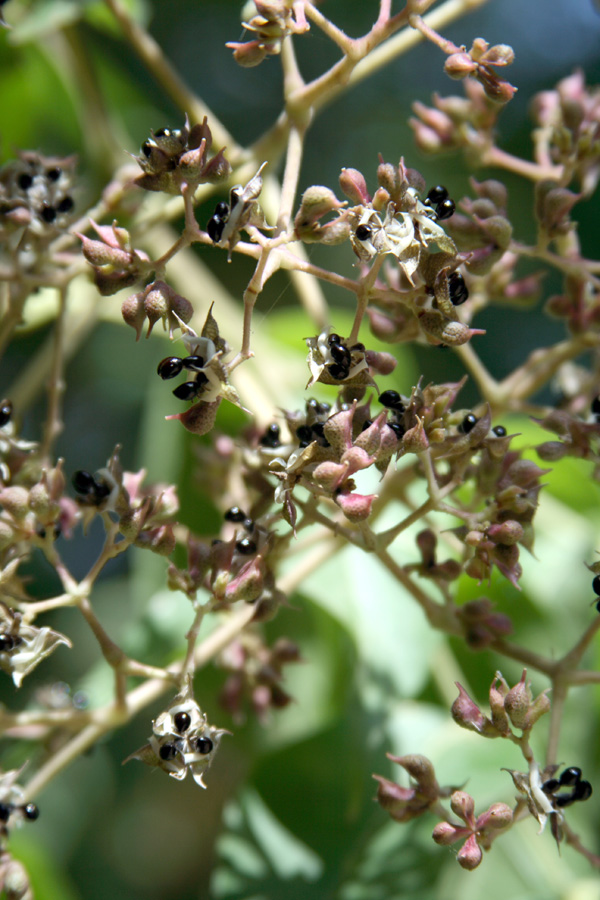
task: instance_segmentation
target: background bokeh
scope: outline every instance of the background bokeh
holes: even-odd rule
[[[476,874],[462,873],[449,851],[431,844],[432,821],[394,826],[373,802],[372,772],[391,775],[385,753],[424,752],[435,761],[441,783],[467,783],[479,806],[512,797],[512,787],[501,766],[520,767],[518,752],[458,730],[447,713],[458,677],[483,700],[498,661],[430,633],[420,613],[371,559],[347,550],[314,575],[268,628],[269,639],[286,633],[300,644],[304,663],[291,669],[286,686],[296,701],[264,727],[251,720],[235,726],[216,703],[224,674],[210,668],[197,676],[197,694],[210,719],[236,733],[223,741],[205,792],[122,760],[145,740],[158,706],[78,760],[40,797],[41,820],[13,836],[12,845],[31,871],[38,900],[195,900],[209,896],[242,900],[434,900],[517,897],[521,900],[599,900],[598,882],[585,862],[566,849],[561,860],[548,835],[537,839],[533,820],[501,840]],[[110,176],[112,149],[135,153],[152,128],[179,125],[182,116],[120,38],[102,4],[80,0],[10,1],[3,10],[16,29],[0,33],[0,158],[5,161],[19,148],[79,156],[81,209],[94,201]],[[68,471],[101,466],[118,441],[126,468],[147,467],[152,478],[177,482],[182,500],[182,519],[202,535],[216,533],[220,520],[203,487],[197,442],[163,418],[173,407],[154,370],[168,347],[162,333],[135,345],[133,332],[117,322],[119,298],[105,298],[98,323],[68,362],[64,431],[56,445]],[[301,188],[318,182],[335,188],[341,166],[358,167],[373,184],[378,153],[395,162],[400,156],[458,197],[467,192],[469,174],[460,155],[426,159],[416,150],[407,123],[413,100],[428,102],[432,92],[460,92],[443,74],[441,54],[423,45],[333,102],[311,127],[302,169]],[[514,620],[517,639],[541,652],[563,652],[589,622],[589,577],[581,562],[593,560],[599,522],[597,486],[590,487],[587,466],[566,460],[550,475],[541,508],[535,558],[525,559],[522,594],[496,578],[488,592]],[[530,98],[580,66],[591,84],[600,81],[600,13],[591,0],[493,0],[446,31],[456,43],[469,45],[476,36],[512,45],[517,57],[508,77],[520,90],[501,118],[501,146],[516,154],[530,155]],[[250,70],[238,68],[224,42],[241,38],[239,3],[226,0],[160,0],[135,7],[176,67],[240,142],[253,142],[280,111],[281,81],[276,58]],[[164,589],[164,561],[135,549],[109,566],[93,600],[104,625],[136,657],[161,665],[180,650],[191,619],[190,603]],[[74,650],[61,649],[26,681],[19,695],[3,679],[1,699],[8,707],[35,701],[35,690],[52,679],[67,682],[94,706],[108,700],[113,682],[88,631],[70,609],[47,619],[74,640]],[[489,331],[476,348],[494,375],[503,376],[533,348],[561,338],[561,326],[536,310],[487,310],[475,324]],[[260,296],[254,329],[285,353],[299,405],[304,394],[303,338],[312,329],[283,275]],[[565,718],[564,761],[594,772],[598,731],[597,690],[578,694]],[[42,313],[29,317],[0,367],[2,396],[33,366],[52,329]],[[402,349],[393,385],[406,389],[422,372],[427,380],[449,380],[464,374],[457,358],[432,348]],[[240,298],[252,266],[208,247],[196,251],[234,298]],[[322,10],[351,34],[363,33],[375,18],[377,3],[327,0]],[[330,44],[315,28],[296,44],[300,66],[308,79],[337,58]],[[530,186],[509,175],[510,213],[520,240],[534,236]],[[60,546],[75,574],[82,575],[99,550],[100,527]],[[584,255],[598,254],[598,202],[593,198],[577,208]],[[346,245],[331,250],[309,247],[311,259],[344,274],[353,274],[351,249]],[[51,572],[39,559],[30,564],[31,594],[47,597],[58,589]],[[24,436],[38,438],[45,402],[41,391],[22,412]],[[96,100],[106,109],[112,132],[98,135],[82,70],[92,74]],[[592,846],[600,822],[594,799],[572,819]],[[325,286],[341,332],[353,315],[348,297]],[[1,764],[8,769],[29,756],[28,746],[12,741],[5,744]],[[220,412],[219,428],[235,435],[245,418],[231,407]],[[460,601],[481,595],[468,579],[458,587]],[[416,555],[411,534],[396,551],[407,561]],[[536,441],[531,423],[518,422],[524,444]],[[544,283],[544,297],[556,291],[561,282],[551,273]],[[221,330],[234,346],[239,339],[220,317]],[[521,674],[510,662],[502,670],[513,681]],[[468,385],[465,403],[475,402],[476,390]],[[499,174],[481,169],[478,179]],[[547,685],[534,676],[536,692]],[[273,409],[285,402],[274,393]]]

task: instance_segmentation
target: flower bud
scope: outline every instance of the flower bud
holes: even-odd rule
[[[532,700],[531,693],[526,683],[526,670],[524,670],[521,679],[513,688],[511,688],[504,699],[504,707],[514,727],[522,729],[527,728],[527,716]]]
[[[0,504],[5,510],[10,515],[16,520],[24,519],[29,511],[29,492],[24,487],[18,486],[3,487],[0,491]]]
[[[450,845],[465,835],[466,829],[456,827],[448,822],[440,822],[435,827],[432,834],[433,840],[438,844],[444,846]]]
[[[189,432],[199,435],[203,435],[208,433],[213,428],[216,418],[217,411],[221,402],[220,397],[213,401],[209,402],[205,401],[201,401],[195,404],[183,413],[176,414],[165,417],[168,420],[178,420]]]
[[[486,829],[497,830],[507,827],[513,822],[513,814],[512,810],[507,804],[499,802],[493,804],[482,814],[477,819],[476,825],[478,830]]]
[[[423,420],[418,419],[417,424],[407,431],[403,437],[402,444],[406,452],[418,453],[423,452],[429,447],[429,441],[424,427]]]
[[[467,729],[482,733],[489,723],[489,721],[469,696],[460,683],[456,682],[459,692],[459,696],[454,702],[451,708],[451,714],[455,722],[460,726]]]
[[[486,49],[479,61],[486,65],[503,66],[512,64],[515,56],[513,49],[509,45],[503,44],[499,44]]]
[[[511,545],[517,544],[523,537],[524,532],[521,524],[515,520],[508,520],[500,524],[494,524],[487,529],[487,534],[491,540],[498,544]]]
[[[385,376],[391,374],[395,369],[397,365],[397,360],[393,355],[384,351],[378,352],[367,350],[365,356],[369,368],[379,375]]]
[[[372,504],[378,495],[364,495],[353,493],[340,492],[334,498],[335,503],[339,506],[346,517],[352,522],[359,522],[368,518],[371,513]]]
[[[477,68],[477,64],[473,61],[468,53],[464,52],[458,52],[447,57],[444,67],[445,74],[454,79],[459,80],[474,73]]]
[[[11,526],[6,522],[0,520],[0,551],[5,549],[11,545],[15,540],[15,534]]]
[[[371,198],[368,192],[366,181],[361,172],[353,168],[343,168],[339,177],[339,181],[340,187],[344,194],[356,205],[366,205],[370,202]]]
[[[146,314],[144,308],[144,292],[129,296],[122,304],[121,313],[123,318],[126,323],[135,329],[136,333],[136,340],[139,340],[142,332]]]
[[[450,803],[452,811],[470,826],[474,826],[474,800],[469,794],[463,791],[454,791],[451,796]]]
[[[526,720],[526,727],[531,728],[541,716],[550,711],[551,707],[551,704],[549,699],[545,692],[542,692],[533,702],[529,708]]]
[[[411,788],[405,788],[381,776],[376,775],[372,776],[378,781],[378,786],[376,799],[383,809],[389,813],[396,821],[402,822],[407,821],[415,817],[419,813],[414,812],[409,805],[415,798],[415,790]]]
[[[469,836],[457,855],[457,859],[462,868],[469,870],[473,870],[478,867],[482,859],[482,851],[477,841],[476,836],[473,834]]]
[[[225,599],[229,602],[234,602],[240,600],[251,603],[257,600],[260,596],[263,590],[264,582],[264,561],[260,556],[256,556],[244,565],[237,574],[229,583],[225,591]]]
[[[234,50],[234,58],[237,63],[244,67],[253,67],[259,65],[266,57],[268,53],[268,46],[259,41],[255,40],[246,43],[230,42],[226,44],[227,47]]]
[[[45,525],[49,525],[57,520],[60,512],[60,507],[58,501],[51,498],[46,479],[46,473],[44,470],[41,481],[32,487],[29,492],[29,507],[34,513],[39,522]]]

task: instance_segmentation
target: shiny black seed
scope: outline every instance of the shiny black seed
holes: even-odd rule
[[[367,240],[371,234],[371,228],[364,224],[360,224],[356,229],[355,233],[358,240],[363,241]]]
[[[561,786],[571,786],[576,785],[580,781],[582,773],[580,768],[576,767],[569,767],[562,772],[559,780]]]
[[[343,380],[347,378],[349,374],[349,368],[340,364],[335,363],[328,366],[327,369],[331,377],[337,380]]]
[[[592,583],[592,588],[596,595],[600,596],[600,575],[596,575],[593,580]]]
[[[330,353],[335,362],[342,366],[349,368],[351,364],[351,355],[349,350],[344,346],[340,344],[332,344],[330,347]]]
[[[450,217],[454,214],[455,210],[455,203],[450,199],[446,199],[441,202],[436,208],[437,215],[438,219],[442,220],[446,219]]]
[[[4,427],[10,420],[12,415],[13,409],[11,401],[5,401],[0,407],[0,428]]]
[[[54,167],[49,169],[46,173],[47,177],[50,181],[57,181],[62,173],[61,167]]]
[[[268,427],[266,431],[260,439],[259,442],[262,446],[273,448],[280,446],[280,431],[279,427],[276,423],[272,423]]]
[[[198,384],[194,381],[189,382],[186,382],[180,385],[172,392],[176,398],[185,401],[193,400],[198,391]]]
[[[56,218],[57,213],[55,208],[49,205],[44,205],[41,212],[41,216],[43,220],[47,223],[52,223]]]
[[[324,423],[317,422],[312,425],[312,432],[318,441],[321,446],[325,447],[329,447],[330,445],[324,433]]]
[[[198,371],[204,367],[204,357],[197,355],[191,355],[182,359],[182,364],[186,369],[194,371]]]
[[[156,137],[167,137],[171,136],[171,130],[167,128],[162,128],[153,132],[155,138]]]
[[[394,422],[388,422],[387,424],[392,430],[395,434],[398,440],[402,439],[405,433],[405,429],[400,423]]]
[[[10,652],[20,642],[19,638],[13,635],[5,633],[1,633],[0,636],[0,652]]]
[[[26,191],[30,188],[33,182],[33,177],[27,173],[23,173],[18,177],[17,182],[19,188]]]
[[[478,420],[476,416],[472,413],[469,413],[458,427],[458,431],[464,434],[468,434],[472,430],[476,424]]]
[[[4,822],[8,821],[10,815],[14,809],[14,805],[5,803],[0,803],[0,821]]]
[[[254,530],[255,524],[254,520],[252,518],[248,517],[243,520],[242,524],[244,528],[247,532],[251,532]]]
[[[574,790],[572,793],[560,795],[556,797],[554,802],[557,807],[563,808],[572,804],[576,799]]]
[[[302,425],[296,428],[296,436],[300,442],[300,446],[307,446],[313,440],[311,427],[307,425]]]
[[[237,551],[243,555],[249,555],[255,553],[257,549],[256,543],[248,538],[243,538],[237,542],[235,546]]]
[[[590,798],[593,792],[592,785],[587,781],[582,780],[576,784],[574,791],[574,799],[578,801],[584,801]]]
[[[309,398],[306,402],[305,407],[307,411],[312,410],[318,413],[319,403],[315,398]]]
[[[224,513],[224,517],[225,521],[237,523],[243,522],[246,518],[246,513],[240,508],[236,506],[233,506]]]
[[[591,406],[591,412],[595,414],[600,414],[600,396],[596,396],[592,401]]]
[[[95,480],[92,474],[85,470],[77,470],[72,477],[72,484],[76,492],[82,494],[87,494],[91,493],[95,490],[96,484]]]
[[[341,338],[339,334],[335,333],[332,333],[328,336],[327,341],[328,345],[331,346],[335,344],[340,344],[342,339]]]
[[[60,201],[57,207],[58,212],[62,213],[66,213],[71,211],[74,206],[74,202],[72,198],[68,194]]]
[[[225,201],[221,201],[216,204],[214,215],[224,220],[229,214],[229,206]]]
[[[26,804],[23,808],[24,815],[28,820],[35,821],[39,816],[39,810],[36,804],[30,802]]]
[[[110,494],[111,488],[103,481],[94,478],[94,487],[92,492],[93,496],[94,502],[98,504]]]
[[[204,372],[200,371],[196,374],[195,382],[197,386],[202,386],[208,383],[209,380],[207,375]]]
[[[449,277],[449,294],[451,302],[455,306],[460,305],[466,301],[469,296],[469,292],[462,275],[457,272],[453,272]]]
[[[553,778],[548,780],[542,784],[542,791],[547,794],[550,795],[556,792],[560,786],[559,779]]]
[[[501,425],[499,425],[492,428],[492,433],[498,437],[502,437],[506,436],[507,432],[506,428]]]
[[[404,406],[398,392],[394,390],[390,389],[383,392],[378,398],[378,402],[386,408],[396,409],[398,411],[404,411]]]
[[[211,739],[203,737],[197,739],[196,745],[196,749],[198,753],[205,755],[211,752],[213,748],[213,743]]]
[[[318,405],[318,410],[317,410],[319,414],[325,414],[329,412],[331,408],[330,404],[326,402],[320,402]]]
[[[157,373],[164,381],[178,376],[182,370],[183,366],[183,361],[177,357],[166,357],[158,364]]]
[[[207,228],[207,232],[209,236],[214,243],[218,243],[221,239],[226,222],[218,216],[214,216],[208,221]]]
[[[173,743],[165,743],[160,747],[159,751],[159,755],[161,759],[166,761],[174,758],[178,755],[178,750],[177,746]]]
[[[362,426],[361,431],[362,432],[368,429],[373,423],[373,421],[369,419],[366,419]]]
[[[242,191],[242,186],[237,186],[232,188],[230,192],[230,209],[233,209],[238,202]]]
[[[141,149],[142,152],[148,159],[150,156],[154,145],[148,140],[147,140],[142,144]]]
[[[174,722],[176,730],[181,734],[185,732],[189,727],[191,723],[191,717],[187,712],[181,711],[176,713],[174,717]]]
[[[431,188],[428,193],[426,199],[435,206],[448,198],[448,191],[443,185],[438,185]]]

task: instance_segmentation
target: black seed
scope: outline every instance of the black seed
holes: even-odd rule
[[[85,470],[77,470],[72,477],[72,484],[76,492],[85,495],[93,492],[96,486],[96,483],[92,474]]]
[[[280,431],[279,426],[275,423],[271,423],[259,441],[262,446],[273,448],[280,446]]]
[[[232,210],[237,204],[240,198],[241,193],[243,189],[239,186],[233,187],[230,192],[230,209]]]
[[[24,815],[28,820],[35,821],[39,816],[39,810],[36,804],[30,802],[26,804],[23,808]]]
[[[458,427],[458,431],[464,434],[468,434],[472,430],[476,424],[478,420],[476,416],[472,413],[468,413],[465,417],[462,422]]]
[[[438,219],[442,220],[446,219],[450,217],[454,214],[455,210],[455,203],[450,199],[446,199],[439,204],[436,208],[437,215]]]
[[[60,167],[51,167],[46,173],[47,178],[51,181],[56,181],[61,177],[62,171]]]
[[[331,333],[327,338],[327,342],[329,346],[336,344],[340,344],[342,339],[341,338],[339,334],[335,333]]]
[[[224,513],[224,517],[225,521],[237,523],[243,522],[246,518],[246,514],[240,507],[234,506],[229,509]]]
[[[209,236],[214,243],[218,243],[221,239],[225,225],[225,223],[219,216],[214,216],[208,221],[207,228],[207,232]]]
[[[153,147],[154,146],[151,141],[147,140],[142,144],[141,149],[142,153],[148,158],[150,157]]]
[[[166,761],[175,758],[178,754],[178,750],[177,746],[173,743],[165,743],[160,747],[159,751],[159,755],[161,759]]]
[[[405,429],[400,423],[394,422],[388,422],[387,424],[392,430],[395,434],[398,440],[402,439],[405,433]]]
[[[575,796],[575,792],[571,792],[573,793],[560,795],[555,798],[555,805],[558,807],[563,808],[572,804],[577,799]]]
[[[196,749],[198,753],[205,755],[211,752],[213,748],[213,743],[211,739],[203,737],[197,739],[196,745]]]
[[[94,478],[94,482],[93,495],[95,503],[99,504],[104,499],[111,493],[111,489],[104,481]]]
[[[324,423],[317,422],[312,425],[312,433],[317,439],[320,445],[324,447],[329,447],[330,445],[324,433]]]
[[[189,727],[191,723],[191,717],[187,712],[181,711],[176,713],[174,717],[174,722],[176,730],[181,734],[185,732]]]
[[[339,380],[343,380],[347,378],[349,374],[349,369],[342,365],[335,363],[328,366],[327,369],[332,378]]]
[[[335,362],[344,367],[349,368],[351,364],[351,355],[349,350],[344,346],[340,344],[332,344],[330,347],[330,353]]]
[[[404,411],[405,408],[398,392],[394,390],[390,389],[383,392],[378,398],[378,402],[385,407],[397,410],[398,411]]]
[[[595,414],[600,414],[600,396],[596,396],[592,401],[591,406],[591,412]]]
[[[595,593],[599,596],[600,596],[600,575],[596,575],[592,582],[592,588]]]
[[[74,202],[71,196],[67,195],[60,201],[57,207],[58,212],[62,213],[66,213],[71,211],[74,206]]]
[[[331,408],[330,404],[326,402],[320,402],[318,405],[318,413],[323,415],[329,412]]]
[[[172,392],[176,398],[185,401],[193,400],[198,391],[198,385],[194,380],[189,382],[186,382],[180,385],[175,389]]]
[[[243,538],[236,543],[235,547],[238,552],[243,555],[250,555],[256,552],[257,547],[255,542],[248,538]]]
[[[201,387],[207,384],[209,380],[207,375],[204,372],[200,371],[196,373],[195,381],[196,385]]]
[[[448,198],[448,191],[443,185],[438,185],[431,188],[428,193],[426,199],[435,206]]]
[[[499,425],[492,428],[492,433],[498,437],[502,437],[506,436],[507,432],[506,428],[501,425]]]
[[[590,798],[593,792],[592,785],[587,781],[582,780],[576,784],[574,791],[574,799],[580,801],[584,801]]]
[[[369,428],[373,423],[373,421],[369,419],[366,419],[361,429],[361,432],[363,432]]]
[[[161,128],[154,132],[153,133],[154,137],[167,137],[171,136],[171,130],[167,128]]]
[[[582,773],[580,768],[576,767],[569,767],[563,771],[560,777],[560,786],[572,786],[578,784],[581,778]]]
[[[5,803],[0,803],[0,821],[4,822],[8,821],[11,814],[14,809],[14,805]]]
[[[49,205],[44,205],[41,212],[41,216],[43,220],[47,223],[52,223],[56,218],[57,213],[55,208]]]
[[[12,634],[2,633],[0,636],[0,652],[10,652],[19,642],[20,644],[20,639]]]
[[[306,402],[305,407],[307,412],[311,410],[318,412],[319,405],[318,401],[314,398],[309,398]]]
[[[249,518],[245,518],[242,524],[245,530],[250,533],[254,530],[255,524],[254,520],[252,518],[248,517]]]
[[[5,401],[0,407],[0,428],[4,427],[10,420],[12,416],[13,409],[11,401]]]
[[[548,780],[542,784],[542,791],[547,794],[552,794],[556,792],[560,786],[560,782],[555,778],[553,778]]]
[[[221,201],[216,204],[214,215],[219,218],[224,219],[228,216],[230,211],[229,206],[226,202]]]
[[[364,224],[360,224],[357,228],[355,233],[358,240],[363,241],[367,240],[370,236],[372,232],[370,227]]]
[[[164,380],[173,378],[179,375],[183,367],[183,361],[177,357],[166,357],[158,365],[157,370],[157,374]]]
[[[23,190],[28,190],[31,186],[33,182],[33,177],[27,173],[23,173],[18,177],[17,182],[18,186]]]
[[[466,301],[469,296],[469,292],[462,275],[458,272],[454,272],[448,277],[449,285],[449,293],[451,302],[455,306],[460,305]]]
[[[182,364],[186,369],[194,371],[198,371],[204,367],[204,357],[197,355],[191,355],[182,359]]]
[[[306,425],[302,425],[296,428],[296,436],[299,440],[301,446],[306,446],[313,441],[311,426]]]

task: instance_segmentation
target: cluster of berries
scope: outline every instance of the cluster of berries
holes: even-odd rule
[[[559,808],[563,808],[577,801],[584,801],[590,798],[592,794],[592,787],[590,783],[581,778],[582,773],[580,768],[576,767],[569,767],[563,771],[559,779],[552,778],[543,783],[542,790],[548,795],[552,796],[554,805]],[[569,792],[565,793],[558,793],[560,789],[565,787],[573,789]]]
[[[247,515],[241,508],[234,506],[225,512],[224,517],[225,521],[242,525],[244,529],[248,532],[248,535],[252,535],[255,529],[255,524],[253,519]],[[235,547],[238,552],[243,555],[250,555],[256,552],[257,548],[256,542],[251,536],[247,536],[237,541]]]
[[[176,740],[178,739],[162,743],[159,748],[159,757],[164,761],[172,760],[180,756],[184,753],[184,745],[183,740]],[[173,720],[176,731],[183,736],[191,726],[191,717],[186,711],[180,711],[173,716]],[[200,736],[194,739],[192,751],[200,754],[204,756],[212,752],[214,746],[213,741],[208,737],[204,736]]]
[[[85,470],[77,470],[72,477],[72,485],[79,496],[78,499],[83,503],[90,506],[99,506],[110,495],[112,488],[98,475],[94,476],[89,472]]]
[[[327,338],[327,342],[330,354],[335,363],[326,366],[331,377],[339,381],[343,381],[349,377],[352,362],[351,351],[357,351],[364,352],[365,349],[363,343],[358,343],[349,348],[343,343],[340,335],[336,333],[332,333]]]
[[[428,213],[428,217],[435,220],[444,220],[450,218],[454,213],[456,208],[453,200],[449,198],[448,190],[443,185],[437,185],[429,190],[423,205],[431,208],[431,213]]]
[[[194,373],[194,379],[183,383],[173,390],[174,396],[181,400],[190,401],[200,394],[209,380],[203,370],[205,363],[204,358],[199,355],[191,355],[184,358],[174,357],[166,357],[159,364],[157,368],[158,375],[164,380],[171,379],[178,376],[184,369]]]
[[[310,445],[314,440],[321,446],[326,447],[330,446],[324,433],[324,426],[329,416],[331,408],[330,404],[325,402],[319,402],[314,398],[310,398],[306,403],[306,423],[298,426],[295,430],[295,434],[299,441],[299,445],[301,449]]]

